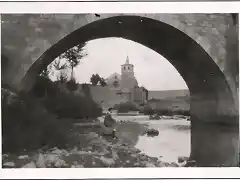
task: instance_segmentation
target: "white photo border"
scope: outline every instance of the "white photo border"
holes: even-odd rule
[[[239,13],[240,9],[240,2],[0,2],[0,13],[19,13],[17,14],[26,13],[33,13],[37,14],[42,13],[61,13],[59,14],[67,13],[71,14],[80,13]],[[3,179],[74,179],[97,178],[222,178],[240,178],[240,171],[238,167],[234,167],[230,168],[84,168],[40,169],[0,169],[0,178]],[[2,158],[0,155],[0,159],[2,163]]]

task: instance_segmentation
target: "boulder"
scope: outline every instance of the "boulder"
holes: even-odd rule
[[[23,168],[36,168],[36,166],[34,162],[33,161],[29,163],[24,165],[24,166],[21,167]]]
[[[84,166],[82,165],[72,165],[71,168],[84,168]]]
[[[62,150],[62,154],[66,156],[69,156],[70,154],[68,151],[64,150]]]
[[[9,154],[3,154],[2,157],[2,161],[7,161],[8,155]]]
[[[27,155],[22,155],[17,158],[19,159],[26,159],[30,157]]]
[[[55,167],[59,168],[64,167],[68,166],[67,165],[65,161],[61,159],[58,159],[55,164]]]
[[[3,166],[11,168],[11,167],[15,167],[15,163],[13,162],[5,162],[3,165]]]
[[[173,162],[172,162],[170,166],[173,167],[179,167],[179,165],[177,163]]]
[[[152,163],[148,162],[144,165],[146,165],[146,167],[157,167]]]
[[[189,158],[184,156],[179,156],[178,159],[178,163],[182,163],[187,161]]]
[[[150,115],[149,118],[151,120],[158,120],[162,118],[157,114],[153,115]]]
[[[183,115],[175,115],[174,114],[173,119],[185,119],[187,117]]]
[[[134,162],[134,166],[140,167],[142,165],[138,162],[136,162],[135,164]]]
[[[56,149],[51,152],[54,154],[59,154],[59,155],[63,153],[62,150]]]
[[[169,165],[170,164],[162,161],[158,161],[157,163],[157,167],[168,167]]]
[[[37,168],[45,168],[46,167],[45,164],[44,155],[40,153],[37,157],[36,159],[36,163],[35,163]]]
[[[47,154],[46,156],[45,154],[44,161],[45,163],[48,167],[56,163],[59,159],[59,155],[53,154]]]
[[[3,153],[2,158],[7,158],[8,156],[8,154],[4,154]]]
[[[100,158],[100,159],[104,165],[109,166],[113,165],[115,162],[113,158],[107,158],[103,156]]]
[[[194,160],[191,160],[187,161],[184,167],[196,167],[196,161]]]
[[[158,136],[159,135],[159,131],[155,129],[148,129],[146,132],[147,135],[150,136]]]

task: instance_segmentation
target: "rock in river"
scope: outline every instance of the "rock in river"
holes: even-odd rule
[[[3,166],[8,167],[10,168],[15,166],[15,163],[13,162],[7,162],[3,164]]]
[[[27,155],[22,155],[17,158],[19,159],[26,159],[30,157]]]

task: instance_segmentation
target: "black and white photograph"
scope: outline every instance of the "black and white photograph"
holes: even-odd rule
[[[1,85],[2,169],[35,168],[144,168],[179,167],[183,168],[202,167],[239,167],[239,83],[239,13],[94,13],[1,13]]]

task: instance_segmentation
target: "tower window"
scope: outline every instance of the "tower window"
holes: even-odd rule
[[[124,69],[125,71],[125,66]]]
[[[130,69],[128,66],[128,71]]]
[[[117,76],[115,76],[115,79],[117,79]]]

